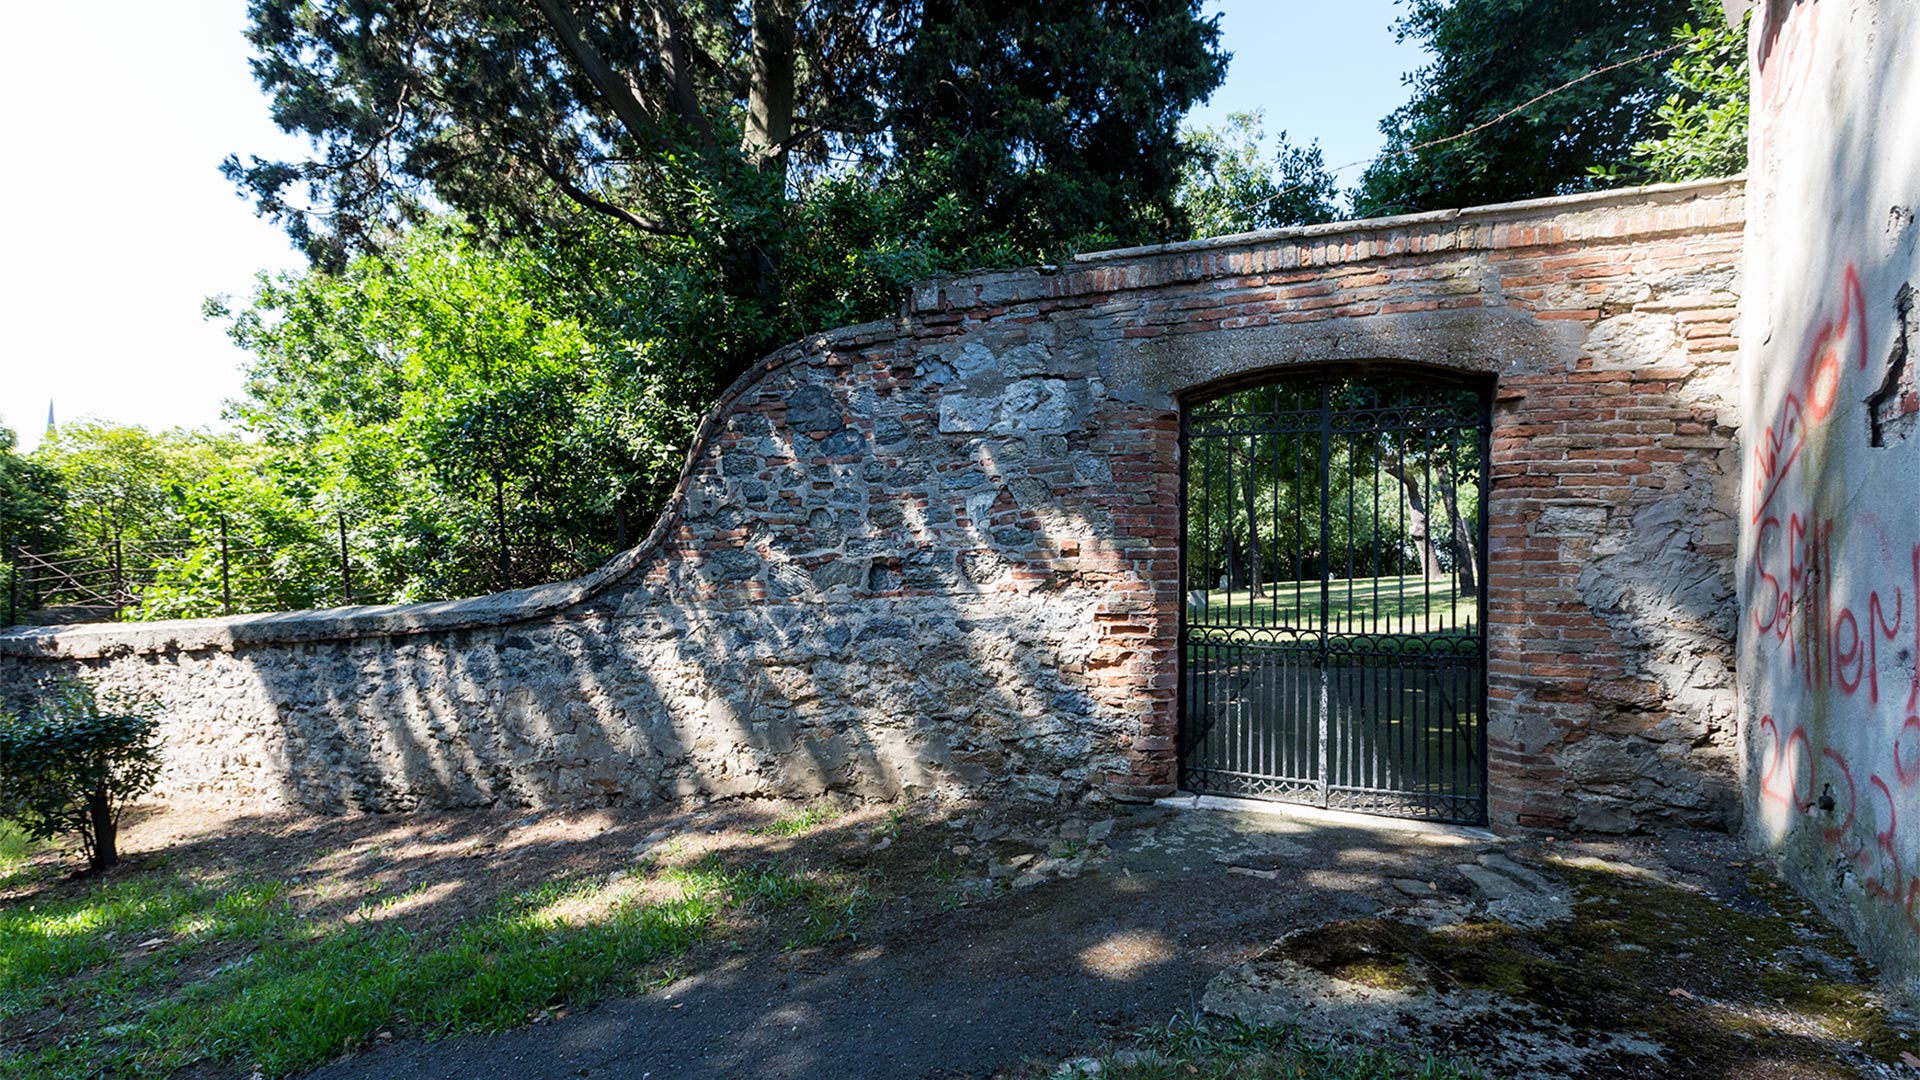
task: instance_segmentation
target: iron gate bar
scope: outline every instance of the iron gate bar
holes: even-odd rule
[[[1182,413],[1183,483],[1179,654],[1181,781],[1188,789],[1293,800],[1400,815],[1477,822],[1486,817],[1486,572],[1491,396],[1484,384],[1388,371],[1320,368],[1230,388],[1189,403]],[[1395,490],[1389,502],[1380,492],[1390,461]],[[1472,604],[1465,603],[1463,575],[1471,575]],[[1314,585],[1318,603],[1309,608],[1306,590]]]

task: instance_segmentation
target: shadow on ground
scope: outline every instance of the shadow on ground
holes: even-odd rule
[[[684,867],[738,891],[759,871],[820,886],[784,906],[716,895],[717,920],[688,945],[588,979],[552,973],[552,998],[520,986],[498,1007],[468,1000],[459,1020],[432,1020],[440,993],[474,994],[444,980],[392,998],[305,1063],[354,1048],[310,1075],[318,1080],[402,1077],[1006,1077],[1047,1075],[1065,1058],[1130,1050],[1141,1032],[1201,1013],[1302,1031],[1309,1039],[1470,1058],[1506,1077],[1902,1077],[1912,1034],[1892,1018],[1866,966],[1810,908],[1750,866],[1732,838],[1692,832],[1602,844],[1498,840],[1474,831],[1412,830],[1389,823],[1155,806],[1019,812],[978,806],[844,807],[739,801],[681,810],[488,811],[297,818],[161,815],[133,826],[125,881],[193,880],[218,889],[274,881],[292,919],[349,933],[370,919],[437,941],[544,883],[579,884],[598,897],[631,887],[657,903]],[[76,1005],[108,971],[176,1017],[266,944],[254,936],[185,930],[187,916],[162,932],[112,935],[43,1005],[12,1012],[0,1057],[65,1049],[82,1076],[88,1055],[141,1052],[109,1043]],[[115,883],[56,879],[50,872],[0,885],[0,915],[94,896]],[[614,908],[567,913],[564,903],[530,959],[590,963],[580,944]],[[254,1059],[241,1043],[147,1062],[221,1080],[253,1075]],[[228,996],[274,992],[239,979]]]
[[[1870,987],[1872,974],[1813,912],[1746,866],[1731,838],[1696,834],[1601,845],[1501,842],[1466,833],[1424,833],[1285,817],[1151,807],[1104,819],[1032,824],[967,814],[926,826],[962,864],[950,894],[899,900],[854,938],[828,948],[740,955],[651,994],[504,1034],[433,1042],[398,1041],[318,1070],[316,1080],[382,1077],[974,1077],[1039,1074],[1067,1055],[1127,1045],[1133,1033],[1200,1010],[1427,1053],[1473,1054],[1506,1076],[1809,1077],[1906,1074],[1898,1055],[1908,1043]]]

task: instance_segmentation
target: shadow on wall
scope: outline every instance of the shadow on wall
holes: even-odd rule
[[[1137,449],[1135,471],[1173,473],[1173,461],[1154,459],[1152,417],[1101,414],[1085,358],[1056,357],[1029,327],[1016,326],[1013,363],[972,341],[950,350],[889,343],[852,354],[826,349],[779,368],[745,392],[692,472],[661,551],[620,583],[578,605],[534,622],[453,632],[241,649],[232,659],[277,715],[267,737],[297,803],[325,809],[671,799],[695,795],[808,797],[830,790],[882,797],[938,791],[997,792],[1038,799],[1081,795],[1130,768],[1124,752],[1150,703],[1127,691],[1151,664],[1153,566],[1163,540],[1124,535],[1124,506],[1159,498],[1152,485],[1116,488],[1113,457]],[[960,415],[939,388],[958,379],[970,392],[978,415]]]
[[[1747,780],[1755,841],[1776,853],[1789,875],[1877,956],[1911,972],[1920,968],[1920,836],[1900,823],[1920,813],[1920,505],[1912,498],[1919,445],[1908,338],[1913,328],[1909,288],[1920,276],[1916,254],[1914,156],[1883,121],[1913,109],[1920,87],[1895,21],[1916,28],[1902,5],[1840,0],[1769,4],[1754,105],[1755,234],[1766,245],[1748,265],[1756,279],[1750,318],[1764,319],[1769,336],[1749,353],[1749,431],[1744,496],[1742,671],[1748,722]]]
[[[171,755],[185,795],[368,809],[755,794],[968,792],[1044,799],[1169,794],[1174,778],[1180,507],[1178,390],[1295,364],[1412,363],[1499,376],[1491,595],[1495,820],[1617,830],[1699,819],[1719,780],[1698,762],[1722,752],[1725,569],[1712,537],[1723,399],[1692,353],[1685,315],[1710,324],[1711,350],[1731,349],[1731,233],[1741,211],[1738,184],[1715,182],[1338,226],[1083,260],[1055,274],[993,274],[917,287],[907,320],[841,330],[771,357],[732,389],[703,429],[676,497],[652,538],[593,579],[449,605],[0,636],[0,681],[80,663],[160,690],[176,709]]]

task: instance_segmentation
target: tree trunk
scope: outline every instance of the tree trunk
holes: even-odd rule
[[[512,589],[508,540],[508,534],[504,502],[504,480],[500,469],[496,466],[491,473],[494,489],[494,507],[498,539],[498,563],[500,578],[500,591],[506,591]]]
[[[1457,562],[1461,596],[1468,598],[1478,597],[1477,567],[1477,549],[1472,531],[1467,528],[1459,509],[1457,488],[1450,462],[1444,456],[1441,461],[1439,473],[1444,506],[1448,517]]]
[[[108,794],[103,790],[97,790],[88,794],[86,801],[93,834],[93,840],[89,863],[90,869],[97,872],[111,868],[118,863],[116,827]]]
[[[1258,516],[1256,510],[1256,494],[1254,480],[1253,457],[1250,452],[1241,471],[1242,489],[1248,528],[1248,586],[1253,597],[1263,597],[1261,570],[1262,554],[1258,532]]]
[[[564,0],[534,0],[559,42],[632,138],[642,146],[648,145],[654,121],[653,110],[635,83],[618,75],[591,42],[585,30]]]
[[[693,77],[693,48],[690,32],[677,2],[656,2],[651,5],[660,52],[660,58],[668,83],[668,98],[673,111],[709,152],[716,147],[715,133],[700,104]]]
[[[1402,452],[1395,451],[1383,456],[1383,467],[1403,486],[1407,499],[1407,524],[1409,537],[1415,545],[1425,577],[1436,577],[1442,573],[1434,550],[1429,531],[1427,503],[1419,482],[1408,470]]]
[[[753,165],[763,172],[784,173],[787,156],[787,141],[792,137],[795,85],[797,11],[793,0],[753,0],[752,74],[743,147]]]

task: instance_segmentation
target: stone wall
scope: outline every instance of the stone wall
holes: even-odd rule
[[[900,320],[832,332],[770,357],[731,389],[702,430],[678,492],[648,542],[588,579],[475,601],[164,624],[33,630],[0,635],[0,689],[19,695],[39,676],[81,669],[154,688],[170,703],[168,788],[175,796],[368,808],[712,794],[958,791],[1038,799],[1150,798],[1173,792],[1176,780],[1180,397],[1225,380],[1291,365],[1419,364],[1497,379],[1489,591],[1492,813],[1496,823],[1610,830],[1724,820],[1736,804],[1731,676],[1734,420],[1729,403],[1743,193],[1738,183],[1705,183],[1298,229],[1083,257],[1064,267],[971,276],[916,286]]]
[[[1920,284],[1920,142],[1904,119],[1920,114],[1920,7],[1900,0],[1775,0],[1753,14],[1755,87],[1750,152],[1754,212],[1748,227],[1743,404],[1747,415],[1742,496],[1740,667],[1750,833],[1754,842],[1877,960],[1912,979],[1920,970],[1920,767],[1920,400],[1915,387],[1913,288]]]

